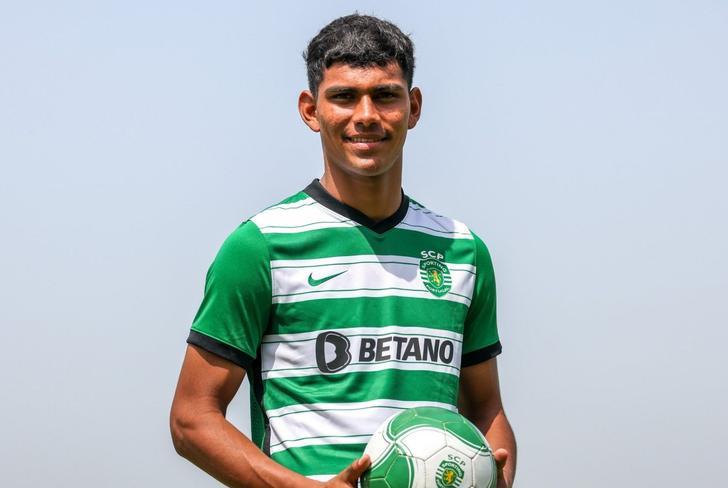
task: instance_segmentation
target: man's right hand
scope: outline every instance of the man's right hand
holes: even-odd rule
[[[323,486],[326,488],[357,488],[357,481],[365,471],[369,468],[371,461],[368,455],[364,455],[364,456],[356,460],[335,477],[325,482]]]

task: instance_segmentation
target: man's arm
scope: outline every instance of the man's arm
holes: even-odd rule
[[[514,479],[516,466],[516,443],[513,431],[503,409],[500,393],[496,357],[489,360],[461,369],[460,377],[460,388],[458,406],[461,414],[474,423],[485,436],[493,451],[499,470],[498,488],[511,488]]]
[[[245,370],[235,364],[191,344],[187,349],[170,414],[170,427],[175,448],[177,452],[226,485],[233,488],[319,488],[322,483],[308,479],[276,463],[257,448],[255,444],[226,420],[225,415],[227,407],[237,391],[245,376]],[[333,488],[350,488],[356,485],[356,481],[369,464],[367,457],[355,461],[335,478],[322,485]]]

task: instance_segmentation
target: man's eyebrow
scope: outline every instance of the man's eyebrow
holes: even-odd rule
[[[334,86],[327,88],[324,92],[326,96],[334,96],[338,94],[348,94],[355,93],[358,91],[356,88],[349,86]],[[377,85],[370,90],[374,93],[387,92],[403,92],[404,88],[400,85],[395,83],[385,84]]]
[[[393,84],[388,84],[378,85],[372,90],[375,92],[382,92],[386,91],[391,92],[399,92],[404,91],[403,87],[402,86],[398,84],[392,83]]]
[[[338,94],[345,94],[352,93],[356,91],[354,88],[345,86],[332,86],[334,87],[330,87],[325,90],[325,94],[328,96],[332,96]]]

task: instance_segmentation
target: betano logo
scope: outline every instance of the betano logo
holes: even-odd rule
[[[318,335],[316,342],[316,359],[318,368],[324,373],[335,373],[346,367],[351,361],[352,357],[349,350],[350,346],[350,340],[345,336],[334,331],[329,331]],[[327,361],[326,348],[326,344],[330,344],[334,347],[333,351],[334,355],[333,359]]]
[[[318,335],[316,341],[316,362],[320,371],[327,374],[336,373],[342,370],[356,358],[356,364],[378,363],[390,361],[421,362],[449,365],[453,363],[455,347],[452,340],[417,336],[406,336],[394,334],[374,337],[362,337],[356,342],[358,349],[352,354],[351,347],[352,341],[344,335],[333,331],[327,331]]]

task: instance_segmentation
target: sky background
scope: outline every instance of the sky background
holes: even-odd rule
[[[305,2],[97,2],[3,2],[0,7],[0,319],[3,347],[0,356],[0,485],[4,487],[216,487],[218,483],[174,453],[167,418],[191,321],[201,300],[205,273],[223,239],[248,216],[303,188],[322,168],[319,139],[301,123],[295,103],[306,82],[301,50],[325,23],[355,10],[387,17],[413,36],[417,59],[415,84],[423,89],[423,117],[409,136],[405,153],[404,191],[432,209],[466,222],[490,246],[498,281],[500,334],[505,349],[499,360],[503,398],[519,442],[518,488],[578,488],[719,486],[723,480],[728,422],[727,298],[728,286],[728,3],[719,0],[659,1],[343,2],[309,0]],[[246,385],[230,408],[230,419],[243,430],[249,429]]]

